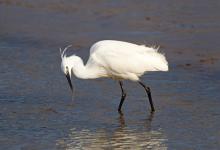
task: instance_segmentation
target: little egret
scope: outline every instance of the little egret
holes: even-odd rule
[[[109,77],[113,79],[118,81],[120,86],[122,95],[121,94],[121,99],[120,103],[118,107],[118,111],[121,112],[121,108],[125,99],[126,94],[123,88],[123,80],[129,80],[137,82],[144,88],[148,96],[149,101],[151,108],[151,112],[155,111],[152,99],[151,94],[150,88],[141,82],[140,78],[145,72],[152,71],[168,71],[168,63],[164,55],[158,52],[158,48],[151,47],[147,47],[144,45],[138,45],[131,43],[121,41],[111,40],[105,40],[94,43],[90,49],[90,56],[85,66],[81,58],[75,55],[66,56],[66,50],[71,46],[68,46],[63,50],[60,48],[62,62],[61,63],[61,69],[65,74],[72,92],[73,88],[71,81],[71,75],[72,73],[77,77],[81,79],[93,79],[103,77]]]

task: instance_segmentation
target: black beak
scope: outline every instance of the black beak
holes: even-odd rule
[[[73,93],[73,87],[71,81],[70,75],[68,71],[67,72],[66,77],[68,81],[70,87]]]

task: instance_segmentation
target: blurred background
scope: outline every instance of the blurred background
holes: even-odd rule
[[[101,0],[82,1],[78,0],[0,0],[0,62],[1,66],[0,73],[0,148],[5,150],[30,149],[148,149],[220,149],[220,103],[219,98],[220,80],[220,53],[219,49],[220,45],[220,2],[216,0],[208,1],[202,0],[198,1],[194,0],[177,1],[171,0],[123,0],[119,1]],[[150,114],[150,109],[146,95],[142,88],[135,83],[129,81],[124,84],[128,95],[123,106],[124,116],[118,114],[117,109],[121,94],[120,88],[117,82],[109,79],[85,80],[73,79],[76,89],[74,102],[72,101],[70,90],[64,76],[60,69],[60,57],[59,48],[72,44],[73,46],[67,54],[75,54],[83,58],[85,64],[88,58],[90,46],[97,41],[106,39],[122,40],[139,44],[160,46],[160,50],[168,59],[170,72],[154,72],[146,74],[142,79],[151,88],[156,110],[155,114]]]

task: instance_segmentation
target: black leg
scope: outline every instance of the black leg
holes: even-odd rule
[[[143,87],[144,87],[145,90],[148,96],[151,108],[151,112],[154,112],[155,111],[152,99],[151,94],[150,88],[146,86],[141,82],[139,80],[139,84]]]
[[[122,94],[120,103],[118,109],[119,112],[121,112],[121,108],[123,104],[124,100],[126,96],[126,93],[124,92],[123,85],[122,81],[119,81],[120,86],[121,88]]]

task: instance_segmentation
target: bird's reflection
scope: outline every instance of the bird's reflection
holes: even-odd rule
[[[151,124],[153,120],[154,116],[154,112],[151,112],[144,121],[145,128],[146,127],[150,129],[151,128]]]
[[[118,120],[121,127],[122,129],[125,125],[125,123],[124,114],[122,112],[119,112],[119,116]]]
[[[150,128],[151,127],[151,123],[153,119],[154,115],[154,112],[151,112],[146,118],[145,120],[144,118],[143,124],[145,127]],[[124,114],[121,112],[119,112],[119,114],[118,121],[121,128],[125,127],[126,125]]]
[[[159,130],[151,130],[151,126],[154,116],[153,112],[146,118],[136,123],[134,122],[130,123],[130,121],[125,119],[130,117],[120,114],[116,120],[119,124],[116,126],[107,126],[106,129],[96,129],[94,132],[94,129],[77,129],[75,128],[71,129],[69,134],[67,138],[63,138],[57,141],[57,146],[67,149],[83,149],[81,148],[88,149],[107,149],[105,148],[114,149],[149,149],[147,148],[154,149],[167,149],[165,142],[166,140],[165,135]]]

